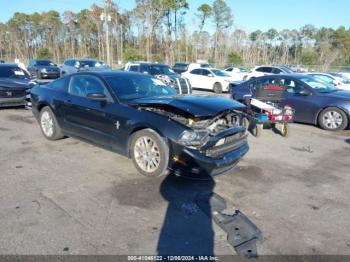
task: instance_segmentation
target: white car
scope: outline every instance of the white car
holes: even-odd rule
[[[230,75],[231,75],[231,76],[234,82],[235,81],[242,81],[244,77],[247,73],[248,72],[240,68],[236,67],[229,67],[223,70]]]
[[[257,66],[255,67],[249,71],[249,73],[244,76],[243,80],[249,80],[249,79],[263,76],[267,75],[280,74],[291,74],[294,72],[292,71],[286,67],[280,66]]]
[[[331,74],[326,73],[322,73],[312,72],[314,73],[310,73],[306,74],[309,75],[321,81],[335,86],[336,88],[345,90],[350,91],[350,80],[348,80],[342,77]]]
[[[202,89],[211,90],[217,93],[227,92],[229,89],[229,85],[233,80],[231,76],[225,72],[221,70],[213,68],[197,68],[187,72],[183,73],[182,76],[186,77],[189,81],[192,87],[193,88],[197,88]]]
[[[350,72],[338,72],[337,74],[342,75],[340,76],[347,78],[345,79],[350,79]]]

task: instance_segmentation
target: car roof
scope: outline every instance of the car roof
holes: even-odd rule
[[[143,64],[149,65],[154,66],[152,65],[159,66],[169,66],[167,64],[159,63],[153,63],[145,62],[141,62],[140,65]]]
[[[255,68],[265,67],[278,68],[283,68],[283,66],[269,65],[262,65],[258,66],[255,66]]]
[[[267,75],[259,77],[253,78],[251,80],[261,79],[265,78],[278,77],[291,78],[295,78],[299,79],[305,77],[312,77],[312,76],[304,74],[301,74],[295,73],[293,74],[277,74]]]
[[[310,75],[321,75],[332,76],[332,75],[328,73],[318,72],[309,72],[305,74]]]
[[[103,77],[123,76],[142,75],[146,77],[151,77],[150,75],[137,72],[128,71],[120,70],[108,70],[104,71],[85,71],[72,74],[71,75],[71,76],[78,75],[93,75]]]
[[[90,58],[68,58],[64,60],[66,61],[70,60],[85,61],[99,61],[101,60]]]
[[[20,67],[18,65],[13,63],[14,64],[10,63],[12,64],[6,63],[2,63],[1,65],[0,63],[0,67]]]

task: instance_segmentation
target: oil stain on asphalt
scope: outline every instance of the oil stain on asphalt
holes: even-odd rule
[[[117,198],[120,205],[133,206],[146,209],[150,208],[153,206],[158,206],[159,203],[164,201],[159,192],[159,188],[164,178],[139,178],[137,179],[126,180],[120,183],[115,185],[113,189],[113,195]]]

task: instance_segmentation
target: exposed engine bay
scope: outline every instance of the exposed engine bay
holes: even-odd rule
[[[212,136],[222,131],[230,128],[240,126],[240,113],[234,110],[229,110],[221,113],[213,117],[209,116],[208,117],[196,118],[179,110],[176,113],[176,110],[166,110],[163,106],[156,107],[158,106],[147,107],[143,106],[139,108],[142,109],[157,113],[168,117],[173,120],[178,122],[195,130],[206,129]]]

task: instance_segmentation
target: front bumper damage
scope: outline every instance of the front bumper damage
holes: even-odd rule
[[[204,147],[198,148],[186,147],[174,142],[171,145],[172,156],[169,165],[169,169],[177,175],[183,175],[188,177],[201,178],[211,177],[226,173],[231,170],[248,151],[249,149],[246,135],[243,129],[239,128],[231,128],[211,138]],[[219,140],[223,140],[223,144],[216,146]]]

